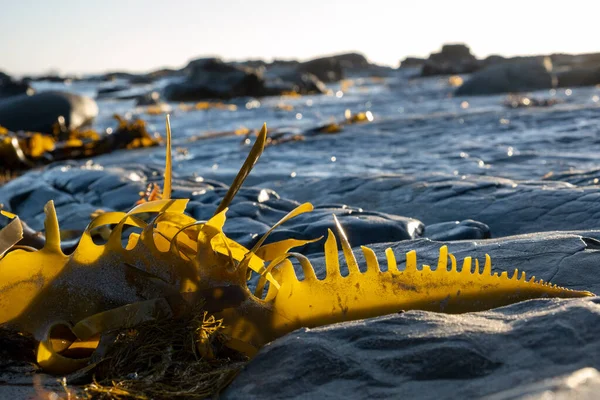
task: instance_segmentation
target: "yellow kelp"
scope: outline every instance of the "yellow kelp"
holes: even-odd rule
[[[363,247],[367,270],[362,273],[340,224],[335,220],[349,274],[342,277],[339,264],[337,241],[331,230],[325,243],[326,278],[319,280],[307,257],[289,250],[313,241],[290,239],[264,245],[265,240],[275,228],[298,215],[313,210],[310,202],[300,205],[279,221],[250,250],[225,236],[223,232],[228,206],[263,151],[267,136],[266,125],[262,128],[250,153],[213,217],[207,221],[198,221],[184,214],[188,199],[171,199],[171,144],[169,120],[167,118],[167,150],[164,190],[160,199],[143,202],[127,213],[109,212],[100,214],[89,224],[73,254],[65,255],[61,249],[58,222],[52,201],[46,205],[46,245],[40,250],[20,249],[0,231],[0,240],[9,249],[0,261],[0,323],[32,335],[39,341],[37,361],[47,372],[61,374],[76,370],[86,365],[102,334],[111,330],[132,327],[143,322],[176,316],[188,305],[202,304],[205,310],[224,321],[229,346],[251,356],[263,345],[300,327],[312,327],[413,309],[456,313],[483,310],[537,297],[581,297],[593,295],[589,292],[569,290],[514,274],[510,279],[506,273],[492,274],[489,256],[481,271],[477,261],[467,257],[459,271],[454,257],[442,246],[437,268],[433,270],[427,265],[418,270],[415,251],[407,253],[405,270],[398,270],[393,252],[387,249],[388,269],[381,272],[373,250]],[[96,244],[93,239],[94,229],[111,226],[106,244]],[[298,259],[305,278],[298,280],[290,259]],[[254,274],[259,276],[254,294],[248,288],[248,280]],[[122,244],[125,228],[136,227],[137,233],[128,233],[126,245]],[[16,230],[12,222],[6,229]]]

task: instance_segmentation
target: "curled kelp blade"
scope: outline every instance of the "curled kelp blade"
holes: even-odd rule
[[[7,217],[12,218],[12,221],[0,231],[0,260],[3,255],[19,242],[23,237],[23,228],[22,224],[20,220],[17,215],[0,210],[1,214]]]
[[[227,208],[237,193],[250,172],[262,154],[265,146],[267,135],[267,128],[265,123],[256,138],[256,140],[244,163],[240,169],[229,189],[215,212],[215,215]]]

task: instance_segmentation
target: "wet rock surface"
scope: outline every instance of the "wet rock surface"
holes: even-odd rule
[[[32,172],[0,188],[0,203],[17,214],[36,230],[43,230],[43,205],[50,200],[54,201],[62,230],[83,231],[92,213],[100,208],[106,211],[128,211],[139,198],[148,183],[162,181],[162,170],[132,166],[128,168],[101,168],[92,164],[82,168],[70,162],[41,172]],[[392,214],[364,210],[339,203],[325,203],[313,201],[316,210],[308,214],[299,216],[271,235],[267,242],[289,238],[314,239],[326,235],[328,229],[335,230],[333,215],[337,216],[346,231],[348,237],[354,245],[364,245],[372,243],[407,240],[425,236],[439,240],[482,239],[490,236],[489,226],[477,221],[446,221],[426,227],[419,220]],[[245,188],[240,191],[229,208],[225,230],[228,236],[246,245],[251,245],[275,223],[300,203],[284,199],[271,189]],[[194,177],[175,179],[173,196],[179,198],[190,198],[187,213],[199,220],[207,220],[213,215],[227,189],[226,185],[217,181],[205,180],[196,183]],[[308,253],[322,252],[323,241],[307,245],[301,251]]]
[[[299,330],[266,346],[225,392],[225,398],[263,398],[266,392],[270,398],[373,398],[402,397],[436,399],[469,398],[487,396],[497,399],[523,398],[524,394],[539,400],[553,392],[566,396],[580,393],[584,399],[594,399],[593,389],[598,386],[598,374],[595,369],[600,366],[599,335],[600,306],[597,298],[576,300],[533,300],[485,312],[451,315],[415,311],[321,328]],[[494,272],[511,271],[516,267],[540,278],[574,289],[588,288],[597,292],[600,288],[600,281],[596,279],[599,231],[542,233],[482,241],[447,243],[459,260],[469,255],[482,259],[485,252],[491,255]],[[413,249],[417,251],[419,263],[435,264],[441,242],[419,240],[391,244],[402,269],[402,253]],[[324,260],[312,258],[318,276],[324,273]],[[372,246],[384,266],[384,244]],[[279,384],[286,375],[295,377],[286,385]],[[359,265],[364,263],[363,255],[355,248]]]
[[[272,133],[302,134],[343,118],[345,113],[373,112],[374,120],[348,124],[336,133],[304,135],[304,140],[269,145],[229,210],[226,233],[248,245],[299,202],[312,201],[317,210],[281,226],[270,240],[287,237],[316,238],[333,226],[332,214],[336,214],[347,231],[352,245],[370,244],[382,263],[386,246],[393,247],[402,268],[403,252],[416,249],[420,263],[436,263],[439,247],[445,243],[457,257],[491,255],[495,271],[518,269],[562,286],[600,292],[597,269],[600,261],[599,204],[600,90],[594,87],[535,91],[533,99],[557,101],[552,107],[507,107],[504,94],[456,98],[447,78],[412,78],[414,71],[404,70],[382,78],[348,75],[346,81],[327,84],[328,95],[235,99],[236,111],[213,109],[183,112],[171,101],[175,169],[174,196],[191,198],[188,213],[201,220],[211,216],[248,152],[253,136],[236,136],[239,127],[258,128],[266,121]],[[542,398],[547,390],[559,396],[593,396],[598,385],[597,299],[561,301],[535,300],[487,312],[459,315],[414,312],[296,332],[266,347],[224,395],[229,398],[361,398],[370,397],[469,398],[487,395],[497,399]],[[128,211],[149,182],[161,182],[164,147],[118,151],[78,162],[61,163],[30,172],[0,187],[0,202],[36,229],[42,229],[44,202],[54,199],[62,229],[82,231],[96,209]],[[113,113],[138,115],[145,110],[134,98],[115,102],[113,97],[96,100],[100,110],[92,126],[102,132],[111,124]],[[106,82],[31,82],[38,92],[65,90],[92,98]],[[157,73],[154,82],[135,95],[158,91],[181,78],[177,70]],[[299,250],[309,255],[319,274],[323,273],[322,241]],[[15,388],[28,388],[31,380],[15,381],[15,385],[0,386],[0,395],[20,396]],[[164,132],[164,115],[145,115],[150,130]],[[573,59],[558,60],[552,57],[556,69],[575,65]],[[269,64],[248,63],[254,69],[266,68],[263,77],[269,85]],[[298,63],[279,62],[281,70],[294,70]],[[115,86],[130,78],[122,76],[109,83]],[[593,65],[593,56],[581,66]],[[361,252],[356,251],[359,263],[363,263]]]
[[[362,321],[294,332],[266,346],[224,393],[224,398],[338,398],[378,398],[401,397],[429,399],[480,398],[485,395],[495,399],[528,398],[542,399],[556,391],[571,397],[579,391],[584,399],[594,399],[594,389],[598,387],[599,345],[596,338],[599,333],[600,307],[595,299],[568,301],[535,300],[478,314],[446,315],[414,311]],[[593,381],[579,379],[574,385],[560,385],[560,377],[577,376],[578,371],[591,367]]]

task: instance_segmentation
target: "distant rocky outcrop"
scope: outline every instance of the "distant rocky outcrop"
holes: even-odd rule
[[[7,100],[0,102],[0,125],[12,131],[31,131],[51,134],[53,130],[53,125],[57,123],[60,117],[64,118],[64,129],[73,130],[84,126],[92,121],[98,115],[98,107],[95,101],[91,98],[71,93],[50,91],[32,95],[33,96],[23,95],[15,96]]]
[[[552,63],[549,57],[542,58],[536,56],[535,58],[525,59],[517,61],[508,61],[498,64],[493,64],[475,73],[461,86],[456,90],[455,94],[459,96],[468,95],[486,95],[502,93],[512,93],[525,92],[546,89],[550,89],[556,86],[556,81],[552,73]]]
[[[28,93],[33,95],[33,90],[28,82],[22,81],[18,81],[14,79],[8,75],[0,71],[0,99],[2,98],[14,96]]]
[[[413,57],[405,57],[400,63],[400,68],[418,68],[422,67],[425,63],[427,61],[423,58]]]
[[[463,44],[445,44],[439,53],[433,53],[425,60],[413,57],[407,57],[401,63],[400,67],[421,67],[421,76],[468,74],[481,71],[481,75],[475,75],[462,87],[457,90],[456,94],[460,95],[473,94],[488,94],[510,92],[520,92],[557,87],[568,87],[591,86],[600,84],[600,53],[592,53],[575,55],[558,53],[546,56],[542,55],[529,56],[505,57],[498,55],[491,55],[481,61],[471,54],[469,47]],[[550,69],[543,68],[544,58],[554,67]],[[486,82],[485,79],[493,79],[493,82]],[[480,88],[474,87],[482,84]]]
[[[344,73],[342,65],[339,59],[333,56],[310,60],[299,64],[297,70],[304,73],[310,73],[316,76],[317,78],[326,83],[339,81],[344,78]]]
[[[421,72],[421,76],[444,75],[449,75],[471,73],[481,68],[482,63],[471,54],[469,47],[464,44],[445,44],[439,53],[431,53],[429,57],[423,64]]]
[[[239,63],[227,63],[217,58],[202,58],[190,62],[184,70],[188,77],[184,82],[170,84],[164,90],[164,97],[171,101],[196,101],[206,99],[229,99],[237,97],[257,97],[277,95],[292,91],[302,94],[323,93],[325,88],[322,82],[312,74],[301,69],[295,63],[275,64],[269,66],[261,65],[257,62]]]
[[[261,72],[250,67],[227,63],[217,58],[202,58],[191,61],[185,69],[188,76],[184,82],[170,84],[164,90],[164,94],[167,99],[173,101],[195,101],[212,98],[221,99],[227,99],[246,96],[261,96],[265,94],[265,84]]]
[[[556,67],[557,87],[564,87],[594,86],[600,84],[600,53],[591,53],[589,54],[574,55],[558,54],[552,55],[551,57]]]

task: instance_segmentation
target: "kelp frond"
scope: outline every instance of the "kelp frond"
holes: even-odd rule
[[[250,153],[213,217],[206,221],[198,221],[184,214],[188,199],[172,199],[171,128],[167,118],[167,149],[164,191],[161,199],[149,198],[129,211],[100,213],[90,222],[73,253],[67,256],[61,250],[58,222],[52,201],[46,205],[46,243],[40,251],[17,250],[6,240],[8,250],[0,261],[0,323],[38,339],[37,361],[48,372],[63,374],[81,368],[99,355],[120,374],[138,362],[157,367],[144,372],[150,380],[160,384],[151,396],[192,396],[191,392],[206,395],[205,387],[220,388],[232,377],[237,365],[217,362],[223,349],[214,349],[215,341],[251,357],[265,344],[300,327],[313,327],[412,309],[457,313],[483,310],[537,297],[585,297],[592,293],[565,289],[514,273],[510,279],[506,272],[492,274],[490,256],[480,270],[478,260],[466,257],[459,272],[455,257],[442,246],[437,268],[417,267],[416,252],[406,253],[406,268],[399,270],[392,249],[385,250],[388,268],[383,272],[372,249],[362,247],[367,266],[360,267],[340,223],[334,218],[349,275],[342,277],[336,236],[330,230],[324,246],[326,277],[320,281],[307,257],[290,250],[315,241],[290,239],[264,244],[271,231],[290,219],[314,209],[310,203],[300,205],[279,221],[250,250],[228,238],[223,232],[227,208],[263,151],[267,137],[266,125],[262,128]],[[117,384],[97,383],[89,390],[138,392],[141,380],[122,380]],[[190,370],[182,371],[173,366],[174,354],[203,360]],[[95,244],[91,233],[99,227],[109,227],[105,244]],[[300,280],[296,275],[291,259],[299,261],[305,279]],[[248,279],[254,274],[258,274],[258,284],[253,294],[248,287]],[[192,313],[191,321],[184,310],[197,310],[199,305],[209,314]],[[114,353],[110,358],[103,344],[108,340]],[[181,327],[182,336],[166,337]],[[182,381],[183,377],[196,383],[192,388]],[[135,228],[136,232],[125,234],[127,227]],[[169,392],[164,385],[179,388]],[[116,331],[120,332],[116,339],[109,335]],[[214,376],[207,372],[209,367],[216,371]]]

